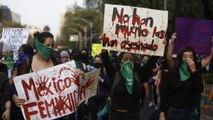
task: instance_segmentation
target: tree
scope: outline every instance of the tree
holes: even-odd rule
[[[92,31],[95,36],[95,39],[93,39],[93,42],[98,42],[98,37],[102,31],[104,12],[104,4],[106,3],[111,4],[124,5],[141,7],[154,9],[163,10],[164,8],[164,1],[162,0],[109,0],[85,0],[86,4],[90,4],[94,3],[97,5],[90,5],[93,7],[86,8],[82,8],[76,5],[71,8],[66,12],[65,17],[65,22],[63,27],[62,27],[60,40],[61,39],[64,41],[69,42],[69,35],[72,34],[77,34],[75,30],[77,29],[78,31],[82,33],[83,36],[85,36],[85,33],[83,29],[78,25],[87,26],[87,35],[90,31],[88,25],[81,21],[73,18],[82,18],[93,22],[93,26]],[[193,0],[195,1],[187,0],[167,0],[167,10],[169,11],[168,24],[168,29],[167,34],[170,34],[175,31],[175,21],[176,17],[201,18],[199,19],[212,19],[213,17],[212,13],[213,11],[213,1],[211,0]]]
[[[95,8],[88,9],[82,8],[76,5],[75,5],[71,7],[73,8],[68,9],[64,16],[65,20],[63,27],[62,25],[61,34],[61,40],[65,42],[69,42],[69,38],[71,34],[78,34],[76,31],[76,30],[80,32],[81,32],[82,36],[81,38],[84,38],[88,36],[87,40],[88,39],[89,40],[91,29],[92,31],[92,33],[101,33],[102,29],[102,21],[101,16],[99,11]],[[90,24],[87,22],[92,22],[93,24],[93,28],[90,28]],[[86,27],[86,31],[85,33],[85,29]],[[93,40],[95,40],[94,38]],[[72,47],[74,47],[73,45]]]

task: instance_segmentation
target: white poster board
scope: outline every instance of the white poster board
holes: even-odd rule
[[[96,70],[91,72],[85,73],[77,78],[73,77],[76,69],[74,60],[70,62],[59,65],[43,70],[36,72],[15,77],[14,82],[19,97],[24,99],[27,101],[21,107],[23,115],[26,120],[46,120],[58,118],[67,115],[76,111],[79,104],[84,101],[90,97],[95,95],[96,93],[99,75],[100,75],[100,70]]]
[[[117,51],[128,52],[140,54],[143,54],[159,56],[163,56],[165,46],[163,43],[163,39],[164,39],[167,28],[168,20],[168,11],[157,10],[144,8],[135,7],[127,6],[115,5],[105,4],[104,21],[103,36],[101,40],[102,40],[102,49],[105,49]]]
[[[3,50],[2,50],[3,52],[7,50],[13,50],[14,58],[14,60],[17,60],[18,58],[18,51],[20,47],[22,44],[26,44],[27,42],[29,33],[27,29],[23,28],[3,28],[2,36],[1,40],[3,43]]]

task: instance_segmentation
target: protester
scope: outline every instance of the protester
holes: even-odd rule
[[[82,55],[81,59],[82,63],[84,63],[85,64],[88,71],[89,71],[90,67],[91,67],[91,63],[92,59],[90,55],[89,54],[89,50],[86,48],[85,48],[81,50],[81,57]]]
[[[175,33],[173,33],[169,42],[169,44],[167,54],[167,59],[169,67],[172,68],[174,64],[174,61],[172,57],[173,52],[174,44],[177,39],[177,34]],[[200,66],[198,69],[201,71],[203,71],[203,70],[211,61],[213,54],[213,48],[212,46],[210,55],[203,59],[199,62]],[[200,120],[200,108],[201,98],[201,94],[197,94],[196,101],[196,107],[198,111],[198,116]],[[211,37],[211,42],[213,46],[213,34]],[[205,84],[204,80],[203,82],[203,86]]]
[[[36,50],[37,51],[33,57],[31,69],[32,71],[33,72],[45,69],[53,66],[58,64],[56,59],[52,56],[52,54],[54,50],[54,38],[52,34],[48,32],[41,32],[43,33],[36,32],[34,35],[35,40],[34,41],[34,47]]]
[[[111,61],[112,63],[114,68],[117,68],[119,66],[118,63],[118,52],[112,51],[114,52],[110,51],[110,53],[111,57],[110,55]]]
[[[154,109],[158,109],[158,101],[157,103],[158,95],[158,88],[159,84],[158,86],[160,80],[161,74],[161,69],[162,65],[160,61],[159,60],[155,65],[155,66],[152,70],[152,76],[150,78],[150,86],[149,86],[151,90],[150,91],[151,95],[150,93],[149,99],[150,97],[150,101],[149,105],[150,107],[153,106],[156,108]],[[160,58],[158,59],[160,60]]]
[[[81,51],[77,48],[76,48],[72,50],[71,55],[72,59],[75,61],[76,67],[77,68],[78,68],[85,72],[87,71],[87,67],[86,66],[82,61]]]
[[[2,120],[10,120],[11,103],[10,99],[12,98],[10,98],[9,87],[9,82],[8,77],[5,73],[1,72],[0,73],[0,93],[2,94],[0,99],[1,99],[3,98],[5,102],[4,107],[3,107],[1,105],[0,110],[0,115]],[[3,109],[4,108],[5,108],[5,110]]]
[[[30,72],[32,59],[34,52],[34,51],[32,46],[27,44],[23,44],[19,49],[19,53],[17,62],[15,63],[13,71],[12,76],[10,79],[10,84],[12,87],[12,96],[15,95],[17,95],[17,91],[16,90],[13,82],[13,78],[16,76],[22,75]],[[12,103],[12,107],[11,114],[12,112],[11,119],[14,119],[19,118],[19,120],[24,120],[24,118],[22,114],[21,109],[17,106],[15,104],[13,100]]]
[[[61,63],[59,57],[60,59],[60,53],[58,52],[61,52],[57,49],[56,49],[52,52],[51,57],[53,58],[57,61],[55,62],[59,64]]]
[[[35,40],[34,41],[34,48],[36,49],[36,53],[34,55],[32,59],[32,62],[30,70],[32,72],[36,72],[40,70],[47,69],[45,68],[53,67],[53,66],[58,64],[56,59],[52,56],[52,54],[54,50],[54,39],[53,35],[49,32],[41,32],[43,33],[36,32],[34,35]],[[20,98],[19,99],[17,95],[13,95],[13,99],[15,104],[20,107],[20,106],[24,104],[25,100],[25,99]],[[59,118],[60,120],[63,118]]]
[[[77,120],[81,120],[85,118],[88,118],[89,109],[88,102],[89,101],[85,101],[83,102],[78,106],[78,110],[69,116],[71,118],[73,118],[74,115],[77,116]],[[81,51],[77,48],[76,48],[72,50],[71,55],[72,58],[75,62],[76,68],[77,68],[85,72],[89,71],[88,70],[85,63],[82,62],[82,60]]]
[[[64,49],[63,50],[59,50],[59,63],[65,63],[70,61],[71,59],[71,55],[69,51],[70,50]]]
[[[20,47],[19,52],[19,54],[18,59],[14,66],[15,66],[16,69],[17,67],[17,75],[20,75],[25,74],[30,72],[31,68],[31,64],[33,55],[34,55],[34,51],[32,46],[28,44],[24,44]]]
[[[11,72],[13,68],[14,64],[13,54],[13,50],[12,49],[8,49],[4,51],[3,54],[4,61],[2,62],[7,66],[8,72],[8,76],[10,79],[11,76]]]
[[[140,108],[141,98],[142,96],[140,90],[141,90],[141,86],[140,80],[143,78],[139,77],[139,75],[143,75],[147,74],[144,72],[148,72],[150,68],[154,64],[158,57],[153,57],[153,59],[150,59],[149,63],[145,64],[148,66],[147,69],[141,70],[135,70],[134,65],[134,57],[132,54],[128,53],[121,53],[119,56],[119,65],[120,65],[118,69],[114,69],[109,57],[108,52],[104,50],[103,52],[102,50],[102,56],[105,69],[106,67],[107,74],[109,77],[111,86],[111,93],[110,97],[111,103],[111,109],[110,114],[111,120],[140,120]],[[138,73],[136,72],[140,71],[142,74]]]
[[[2,59],[2,56],[0,54],[0,72],[2,72],[6,74],[8,77],[8,71],[7,67],[4,63]]]
[[[149,93],[150,95],[149,88],[149,79],[151,75],[152,71],[148,71],[150,72],[140,73],[144,75],[141,77],[141,94],[142,98],[141,107],[142,109],[144,106],[144,105],[146,98],[149,98],[150,97]],[[138,61],[138,64],[135,60],[136,64],[135,68],[136,67],[140,67],[135,69],[137,69],[141,70],[142,67],[143,71],[146,71],[147,67],[146,68],[146,63],[149,61],[150,57],[151,56],[145,55],[139,55],[140,57],[139,56],[140,61]],[[147,68],[151,70],[153,68]]]
[[[196,104],[196,100],[197,94],[199,94],[203,91],[202,74],[200,67],[201,66],[197,61],[196,53],[195,52],[191,47],[187,46],[181,49],[177,56],[177,59],[171,69],[166,74],[163,81],[161,82],[160,97],[161,95],[160,112],[160,120],[165,120],[165,116],[167,120],[198,120],[199,118],[197,111]]]
[[[97,95],[93,96],[94,97],[89,98],[89,107],[90,105],[89,118],[91,120],[97,120],[97,118],[101,119],[102,120],[107,120],[109,119],[107,115],[108,111],[104,111],[105,106],[107,103],[107,99],[109,95],[110,91],[110,88],[109,79],[106,73],[105,69],[103,65],[101,56],[97,55],[93,58],[92,65],[93,66],[97,69],[101,68],[100,69],[100,74],[98,86],[97,91]],[[98,118],[97,116],[98,110],[99,112]]]

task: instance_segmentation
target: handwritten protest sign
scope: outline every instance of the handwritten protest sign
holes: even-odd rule
[[[18,53],[19,47],[23,44],[27,43],[29,33],[27,29],[23,28],[3,28],[2,36],[1,40],[3,43],[3,52],[7,50],[13,50],[14,58],[16,61],[18,58]]]
[[[197,54],[202,55],[208,55],[210,54],[212,45],[211,44],[211,37],[213,34],[213,21],[209,20],[197,19],[193,19],[177,17],[176,20],[176,24],[177,40],[175,41],[174,52],[174,53],[178,53],[179,49],[183,47],[184,46],[189,45],[192,47],[193,47]]]
[[[92,44],[92,56],[99,55],[101,52],[101,44]]]
[[[36,72],[15,77],[14,79],[14,83],[18,93],[19,98],[24,98],[26,101],[22,107],[21,105],[22,112],[26,120],[46,120],[58,118],[69,114],[77,110],[79,104],[87,99],[92,96],[96,94],[97,85],[100,72],[100,70],[89,72],[84,74],[80,77],[76,78],[74,77],[74,73],[76,69],[74,60],[67,63],[59,65],[43,70]]]
[[[81,103],[87,99],[95,95],[96,95],[97,87],[99,81],[100,69],[97,70],[96,70],[86,73],[83,74],[85,75],[80,76],[80,80],[79,83],[80,81],[79,93],[80,91],[79,95],[81,96],[79,96],[80,100],[79,98],[79,103]]]
[[[128,6],[112,5],[106,4],[105,7],[104,24],[102,42],[102,48],[105,49],[113,50],[118,51],[128,52],[140,54],[146,54],[159,56],[163,56],[164,50],[165,45],[163,43],[163,39],[165,36],[166,31],[168,22],[168,12],[166,11],[157,10],[144,8],[132,7]]]

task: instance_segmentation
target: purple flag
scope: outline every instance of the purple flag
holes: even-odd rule
[[[178,53],[179,49],[187,45],[191,46],[195,50],[198,55],[209,55],[211,50],[212,45],[211,44],[211,37],[213,34],[213,21],[208,20],[196,19],[191,19],[178,17],[177,19],[176,17],[176,27],[177,39],[175,43],[174,50],[174,54]]]

